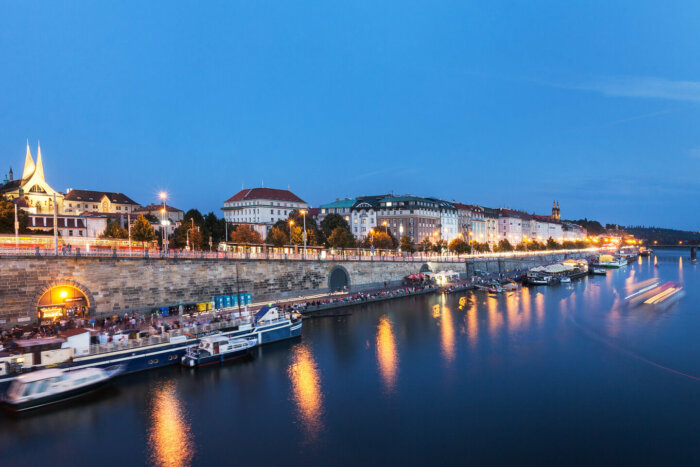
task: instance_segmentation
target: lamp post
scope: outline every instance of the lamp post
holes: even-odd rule
[[[290,230],[290,245],[294,244],[293,243],[292,238],[292,231],[294,223],[294,220],[292,219],[289,220]]]
[[[388,236],[388,223],[385,219],[382,223],[385,227],[385,234],[386,232]]]
[[[161,192],[160,197],[162,201],[163,206],[161,210],[162,217],[161,222],[162,220],[162,236],[163,250],[167,252],[167,245],[166,226],[165,222],[166,204],[167,195],[165,192]]]
[[[301,210],[300,212],[303,216],[303,229],[304,249],[304,258],[306,254],[307,243],[307,239],[306,224],[305,220],[306,210]]]

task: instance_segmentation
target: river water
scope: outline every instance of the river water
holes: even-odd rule
[[[358,307],[351,316],[305,320],[302,339],[259,348],[250,360],[194,371],[174,367],[120,378],[110,389],[78,404],[18,418],[0,417],[0,464],[5,465],[214,465],[305,464],[344,465],[468,463],[513,464],[539,462],[602,464],[622,463],[687,464],[700,462],[700,343],[699,266],[690,265],[687,250],[670,250],[609,273],[607,277],[588,277],[568,285],[531,288],[493,298],[480,292],[416,297]],[[626,307],[624,299],[636,284],[653,277],[684,282],[687,296],[667,311],[653,311]]]

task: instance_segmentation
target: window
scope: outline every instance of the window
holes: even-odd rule
[[[271,214],[274,214],[274,209],[271,209]]]

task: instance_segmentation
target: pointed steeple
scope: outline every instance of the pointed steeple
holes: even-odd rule
[[[44,175],[42,158],[40,146],[40,143],[38,143],[38,149],[36,166],[35,173],[38,182],[38,180],[44,181]]]
[[[13,181],[14,174],[13,173],[12,167],[10,165],[9,176],[9,181]]]
[[[35,170],[35,165],[33,159],[31,155],[29,144],[27,139],[26,154],[24,168],[23,172],[22,179],[25,180],[29,179]]]

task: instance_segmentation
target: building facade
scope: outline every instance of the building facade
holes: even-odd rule
[[[379,209],[377,215],[377,228],[381,230],[386,225],[396,236],[407,235],[411,237],[416,244],[427,238],[438,240],[441,234],[441,209],[440,204],[437,200],[406,195],[408,196],[390,196],[379,200]]]
[[[126,195],[118,192],[109,192],[75,189],[69,189],[63,200],[63,213],[79,215],[84,212],[93,212],[117,214],[126,214],[131,213],[142,206]]]
[[[351,230],[356,239],[361,240],[365,238],[369,235],[370,231],[377,228],[377,220],[379,209],[379,201],[387,196],[364,196],[357,199],[351,210],[351,222],[350,224]]]
[[[322,222],[328,214],[336,214],[341,215],[350,225],[351,221],[352,209],[358,200],[354,199],[350,199],[346,198],[341,200],[339,199],[331,203],[324,204],[319,207],[318,221]]]
[[[308,210],[308,204],[289,190],[274,189],[261,187],[257,188],[243,189],[225,201],[222,209],[227,222],[234,224],[247,224],[260,233],[264,239],[276,221],[288,219],[289,214],[293,211]]]
[[[34,161],[30,149],[28,141],[27,144],[23,174],[21,178],[15,180],[12,169],[10,169],[8,176],[0,188],[0,193],[10,199],[15,200],[16,204],[23,210],[29,213],[54,213],[54,198],[56,199],[57,209],[59,213],[63,212],[62,207],[64,195],[51,187],[45,180],[42,155],[40,146],[38,146],[36,164]]]
[[[483,207],[483,211],[485,226],[485,231],[486,241],[491,248],[498,242],[499,238],[499,213],[498,209]]]

